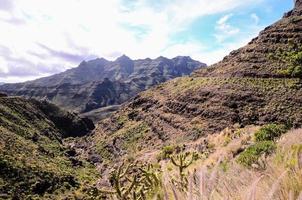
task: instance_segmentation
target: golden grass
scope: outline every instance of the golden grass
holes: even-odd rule
[[[170,199],[197,200],[222,200],[226,199],[243,200],[260,200],[264,199],[271,200],[300,200],[302,196],[302,169],[300,161],[302,154],[302,147],[297,153],[297,146],[302,145],[302,129],[299,129],[290,131],[278,140],[278,151],[273,155],[269,157],[265,160],[267,166],[265,170],[247,169],[239,165],[230,157],[221,157],[211,169],[209,165],[205,165],[206,160],[194,165],[188,172],[189,176],[189,184],[187,192],[180,191],[175,187],[173,185],[166,188],[162,191],[166,191],[166,200]],[[221,168],[222,162],[227,162],[229,166],[228,166],[226,171]],[[166,170],[165,173],[170,173],[164,177],[175,176],[177,175]],[[225,148],[233,145],[231,141]],[[294,163],[292,160],[298,161]],[[169,180],[165,180],[165,182],[169,182]],[[219,135],[215,137],[222,137]]]

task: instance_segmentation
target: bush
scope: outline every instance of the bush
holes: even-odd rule
[[[302,77],[302,66],[296,66],[293,71],[292,74],[293,77]]]
[[[284,76],[296,78],[302,78],[302,46],[300,47],[296,47],[291,50],[292,51],[284,52],[279,52],[279,54],[276,59],[280,59],[284,62],[289,64],[289,67],[278,71],[279,74]],[[270,58],[270,55],[269,56]]]
[[[260,130],[255,133],[255,140],[256,142],[263,141],[273,141],[277,138],[279,137],[287,131],[286,127],[283,125],[271,124],[267,124],[269,125],[264,125],[264,126],[260,128]]]
[[[264,154],[270,154],[274,152],[276,148],[276,144],[274,142],[270,141],[260,141],[262,142],[257,142],[257,143],[249,147],[243,152],[241,153],[237,159],[237,162],[242,165],[247,167],[251,167],[252,165],[257,163],[259,158]]]
[[[157,154],[157,158],[159,161],[164,159],[168,159],[170,156],[171,155],[173,154],[175,150],[175,146],[164,146],[159,154],[158,156]]]

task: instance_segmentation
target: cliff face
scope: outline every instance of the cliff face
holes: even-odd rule
[[[86,62],[82,62],[78,67],[59,74],[29,82],[16,84],[7,84],[0,86],[0,90],[10,95],[15,95],[27,97],[27,98],[46,99],[59,106],[82,113],[88,112],[97,109],[113,105],[118,105],[128,100],[140,92],[160,83],[164,82],[173,78],[188,75],[197,68],[206,66],[204,64],[193,60],[189,57],[178,57],[171,59],[161,57],[154,59],[132,60],[126,56],[122,56],[114,61],[108,61],[104,59],[98,59]]]
[[[288,15],[264,30],[246,46],[234,51],[220,62],[209,67],[197,70],[192,77],[178,78],[158,86],[140,94],[134,100],[122,107],[120,111],[110,118],[100,122],[91,141],[92,145],[91,150],[99,153],[104,157],[112,159],[122,157],[130,153],[136,157],[142,156],[146,153],[170,144],[186,144],[204,136],[215,133],[232,126],[263,125],[271,122],[286,124],[293,127],[300,127],[302,123],[302,103],[301,99],[302,91],[301,83],[302,71],[302,17],[299,13],[301,2],[297,1],[295,9]]]

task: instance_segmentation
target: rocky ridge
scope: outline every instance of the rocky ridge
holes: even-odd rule
[[[158,84],[179,76],[189,75],[193,70],[206,65],[187,57],[181,56],[170,59],[164,57],[160,57],[154,60],[150,59],[132,60],[128,57],[124,55],[113,61],[109,61],[102,58],[89,61],[84,61],[76,68],[71,69],[59,74],[36,80],[23,83],[13,84],[7,84],[0,86],[0,90],[10,95],[23,96],[27,98],[35,98],[41,100],[47,100],[69,110],[76,111],[80,113],[85,113],[97,109],[115,105],[119,105],[130,99],[140,92]]]

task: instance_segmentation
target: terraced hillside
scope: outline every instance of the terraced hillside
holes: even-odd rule
[[[302,56],[302,30],[301,1],[297,0],[294,10],[288,13],[279,21],[262,31],[258,37],[254,39],[246,46],[238,50],[234,51],[220,62],[210,67],[199,70],[191,77],[179,78],[160,85],[139,95],[131,102],[125,105],[120,111],[110,118],[100,122],[91,141],[93,151],[100,154],[104,163],[130,155],[135,158],[140,157],[150,159],[156,155],[154,151],[158,150],[167,145],[174,144],[186,144],[210,134],[216,133],[228,127],[237,126],[243,127],[249,125],[261,125],[269,123],[281,123],[291,127],[300,127],[302,123],[302,87],[301,82]]]
[[[302,59],[301,57],[302,45],[302,8],[298,0],[294,9],[284,15],[282,19],[261,31],[258,37],[255,38],[245,46],[232,52],[221,61],[214,65],[205,69],[197,70],[195,76],[205,77],[203,76],[234,77],[274,77],[278,78],[285,77],[289,78],[292,77],[302,77],[302,71],[301,67]],[[292,67],[293,64],[297,66]],[[298,67],[295,69],[291,68]]]

